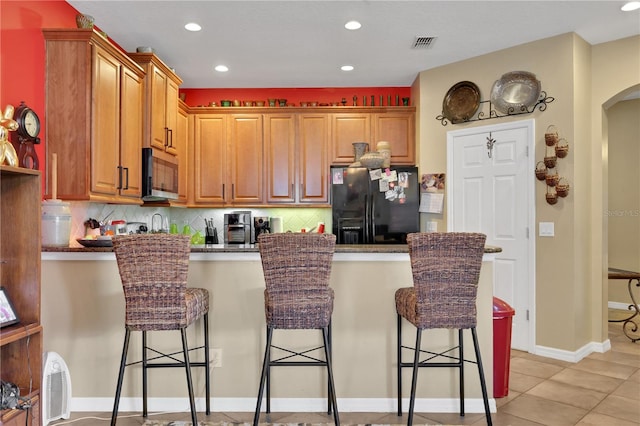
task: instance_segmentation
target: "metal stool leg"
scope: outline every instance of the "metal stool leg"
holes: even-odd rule
[[[205,355],[205,381],[206,391],[205,389],[206,397],[206,415],[210,415],[211,410],[210,409],[211,402],[210,393],[210,353],[209,336],[208,325],[209,327],[208,313],[204,313],[204,339],[205,349],[204,347]]]
[[[335,391],[333,375],[332,368],[332,362],[330,354],[329,333],[330,326],[322,329],[326,361],[327,365],[328,378],[329,384],[329,393],[331,398],[331,402],[329,405],[329,407],[333,406],[333,410],[335,425],[338,426],[340,425]]]
[[[402,417],[402,372],[401,368],[402,360],[402,317],[399,315],[397,315],[397,387],[398,385],[397,394],[397,415]]]
[[[410,399],[410,403],[408,421],[407,426],[412,426],[414,410],[415,408],[415,397],[417,382],[417,378],[419,366],[420,351],[421,343],[421,338],[422,330],[417,327],[416,338],[416,343],[414,355],[413,369],[411,390]]]
[[[460,416],[465,416],[465,403],[464,380],[464,351],[463,334],[463,330],[459,328],[458,332],[459,352],[459,383],[460,405]]]
[[[142,359],[143,393],[143,417],[147,418],[148,414],[148,406],[147,402],[148,390],[147,381],[148,375],[147,368],[148,370],[147,349],[147,331],[142,331]]]
[[[263,394],[265,383],[267,376],[268,365],[270,361],[269,357],[269,353],[271,346],[272,337],[273,329],[268,327],[267,328],[267,334],[265,352],[262,369],[259,387],[258,397],[256,405],[256,410],[254,415],[253,424],[255,426],[257,426],[259,422],[260,410]]]
[[[271,398],[270,386],[271,380],[271,369],[270,371],[271,363],[271,344],[270,344],[267,351],[264,355],[267,357],[266,370],[266,413],[271,413],[271,406],[270,402]],[[272,328],[271,330],[267,329],[267,335],[269,332],[273,332]]]
[[[492,422],[490,410],[488,400],[488,396],[485,379],[481,358],[480,350],[478,341],[477,336],[476,327],[471,328],[473,340],[477,363],[483,398],[485,413],[487,420],[487,425],[492,426]]]
[[[327,413],[330,416],[332,412],[332,407],[335,411],[335,409],[332,404],[333,399],[332,396],[332,391],[331,384],[328,378],[327,387],[327,406],[328,404]],[[327,361],[332,355],[332,339],[331,322],[329,322],[328,329],[328,354]],[[325,346],[326,349],[326,343]]]
[[[121,391],[126,363],[128,349],[130,336],[130,330],[126,328],[125,334],[122,353],[120,366],[117,383],[116,392],[113,409],[112,413],[111,426],[115,426],[116,424],[118,410],[121,393]]]
[[[182,328],[181,331],[183,351],[184,361],[186,374],[187,384],[189,396],[192,421],[192,425],[197,425],[197,411],[196,413],[194,394],[192,381],[191,368],[189,358],[189,350],[187,342],[186,328]]]

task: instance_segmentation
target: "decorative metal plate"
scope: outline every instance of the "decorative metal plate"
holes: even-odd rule
[[[494,83],[491,93],[491,101],[495,109],[504,114],[516,114],[526,112],[537,103],[541,92],[541,83],[536,78],[535,74],[524,71],[514,71],[505,74],[498,80]]]
[[[477,85],[469,81],[462,81],[457,83],[449,89],[443,100],[443,115],[453,123],[458,123],[466,121],[473,117],[477,111],[480,104],[480,92]]]

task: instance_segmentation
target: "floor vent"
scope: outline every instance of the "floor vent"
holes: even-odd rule
[[[436,41],[437,37],[417,36],[413,45],[414,50],[415,49],[426,49],[431,48],[434,42]]]
[[[61,418],[66,419],[70,417],[71,383],[68,367],[60,355],[54,352],[46,352],[44,356],[42,392],[42,409],[43,425],[47,426],[50,422]]]

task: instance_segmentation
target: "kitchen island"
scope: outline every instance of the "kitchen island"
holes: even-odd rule
[[[42,248],[42,323],[44,327],[44,350],[58,352],[68,365],[72,382],[72,411],[111,411],[124,332],[124,299],[116,261],[111,248],[75,249]],[[339,411],[393,412],[396,406],[396,319],[394,296],[396,288],[413,285],[408,253],[406,245],[339,246],[334,256],[331,284],[335,291],[334,313],[332,318],[334,371]],[[217,411],[254,411],[265,340],[265,326],[263,297],[264,283],[259,254],[255,246],[233,245],[193,246],[190,259],[189,286],[207,288],[211,293],[210,328],[211,348],[218,349],[220,366],[212,369],[212,410]],[[301,368],[279,367],[272,371],[272,411],[326,411],[326,371],[322,368]],[[454,369],[422,369],[419,375],[420,385],[417,392],[416,411],[457,412],[457,374]],[[492,388],[492,326],[493,256],[500,248],[487,247],[482,267],[478,295],[478,329],[489,394]],[[151,411],[189,411],[184,372],[178,368],[149,374]],[[135,367],[127,369],[120,411],[141,411],[141,373]],[[320,333],[305,331],[275,331],[273,344],[296,348],[319,344]],[[480,388],[475,366],[468,364],[466,376],[467,412],[483,412]],[[453,346],[455,332],[444,330],[424,331],[423,343],[436,350]],[[179,349],[179,338],[171,332],[150,333],[149,342],[166,349]],[[196,368],[193,381],[200,411],[204,408],[204,375]],[[191,345],[203,343],[199,323],[188,331]],[[140,358],[140,337],[134,334],[131,342],[130,359]],[[407,343],[415,338],[414,327],[404,327]],[[474,359],[471,343],[465,346],[466,359]],[[410,371],[406,373],[404,395],[409,395]],[[496,401],[490,400],[493,411]]]

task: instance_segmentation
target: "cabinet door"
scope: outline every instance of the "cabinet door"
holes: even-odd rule
[[[194,119],[194,155],[193,160],[194,168],[193,172],[194,180],[194,204],[223,205],[229,189],[225,188],[227,170],[226,172],[227,163],[226,159],[227,151],[226,147],[227,137],[227,115],[207,115],[200,116],[196,115]]]
[[[141,155],[143,132],[143,79],[126,67],[122,67],[121,104],[121,118],[120,163],[121,169],[120,196],[125,197],[140,199],[141,195]]]
[[[228,159],[230,166],[230,176],[231,192],[229,201],[234,204],[260,204],[263,200],[263,187],[262,183],[263,173],[263,138],[262,115],[258,114],[237,114],[230,116],[229,131],[229,154]]]
[[[267,203],[295,203],[296,170],[295,129],[295,114],[290,114],[264,115],[264,140],[266,179],[265,177]]]
[[[167,87],[169,79],[162,71],[151,64],[152,75],[149,79],[151,86],[151,101],[147,107],[151,110],[150,119],[150,132],[151,136],[150,141],[151,147],[163,150],[164,151],[167,144],[168,134],[168,129],[166,124],[167,96]]]
[[[299,160],[298,167],[298,202],[303,203],[328,203],[328,180],[327,176],[329,167],[328,162],[329,128],[329,117],[325,114],[300,114],[299,121],[298,156]]]
[[[331,151],[330,156],[332,164],[351,164],[354,160],[353,142],[366,142],[370,144],[371,151],[376,148],[371,144],[371,115],[368,113],[355,114],[357,113],[345,113],[341,114],[332,114],[331,145]]]
[[[92,116],[91,182],[91,193],[116,196],[118,190],[119,166],[120,153],[119,149],[120,141],[120,75],[121,64],[110,54],[99,47],[95,47],[94,53]],[[67,166],[83,166],[79,164]]]
[[[370,146],[371,150],[375,150],[375,144],[379,141],[389,141],[391,149],[391,163],[395,165],[415,165],[415,114],[412,112],[400,112],[396,113],[374,114],[374,130],[373,139],[375,142]]]
[[[167,77],[166,96],[165,125],[167,128],[167,139],[166,152],[174,155],[178,155],[178,149],[176,145],[176,139],[178,112],[178,97],[179,87],[174,81]]]
[[[181,108],[178,109],[176,128],[174,139],[174,144],[176,148],[178,163],[179,163],[178,176],[178,201],[184,203],[187,199],[188,177],[188,145],[189,131],[189,117],[186,111]]]

